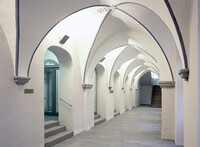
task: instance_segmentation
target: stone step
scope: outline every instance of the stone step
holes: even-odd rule
[[[152,104],[151,107],[157,108],[161,108],[163,106],[160,104]]]
[[[163,101],[159,100],[152,100],[152,103],[161,103]]]
[[[161,95],[161,91],[153,91],[153,95]]]
[[[114,117],[118,116],[119,114],[120,116],[120,112],[116,112],[118,111],[114,112]]]
[[[95,121],[97,119],[101,117],[99,116],[101,115],[98,114],[94,115],[94,117]]]
[[[52,127],[48,129],[45,130],[45,138],[47,138],[51,136],[55,135],[62,132],[66,131],[66,126],[55,126],[53,127]]]
[[[52,127],[59,126],[59,122],[57,121],[48,121],[44,123],[46,124],[45,125],[44,128],[47,129],[48,129]]]
[[[104,118],[99,118],[94,121],[94,126],[95,126],[104,122],[105,122],[106,119]]]
[[[151,99],[156,99],[154,98],[159,99],[157,98],[161,99],[161,95],[156,95],[151,97],[153,98]]]
[[[54,145],[67,139],[73,136],[73,132],[71,131],[66,131],[59,133],[53,136],[49,137],[45,139],[45,147],[50,147]]]

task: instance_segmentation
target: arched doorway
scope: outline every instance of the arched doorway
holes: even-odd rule
[[[59,100],[59,72],[60,74],[59,67],[59,63],[57,57],[51,51],[47,50],[45,54],[44,67],[44,107],[45,117],[45,121],[52,120],[58,120],[59,106],[58,104]]]
[[[44,134],[45,140],[45,146],[51,146],[70,137],[74,135],[73,128],[73,121],[72,112],[73,114],[72,101],[73,93],[71,92],[73,87],[73,83],[72,60],[70,54],[65,50],[64,49],[57,46],[50,46],[46,51],[44,57],[44,106],[45,120],[45,124],[44,128],[45,128]]]
[[[159,83],[160,79],[158,75],[153,72],[151,72],[151,76],[152,90],[152,96],[151,103],[151,107],[160,108],[162,108],[162,102],[161,87],[160,88]]]

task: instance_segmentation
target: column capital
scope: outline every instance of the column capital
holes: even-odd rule
[[[82,88],[85,89],[91,89],[93,86],[93,84],[84,84],[86,83],[82,84]]]
[[[160,81],[159,84],[160,87],[163,88],[174,88],[175,86],[175,81]]]
[[[22,77],[16,76],[15,75],[14,80],[17,85],[24,85],[32,78],[28,77]]]
[[[113,91],[112,86],[109,86],[108,88],[110,93],[114,93],[114,89]]]

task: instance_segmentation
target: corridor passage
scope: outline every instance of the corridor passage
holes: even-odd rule
[[[161,140],[161,109],[159,108],[142,107],[138,107],[116,117],[111,120],[94,127],[90,131],[82,133],[67,140],[54,146],[56,147],[177,147],[173,141],[167,140]]]

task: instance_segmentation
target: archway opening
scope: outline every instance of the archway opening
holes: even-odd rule
[[[45,54],[44,63],[44,107],[45,117],[45,121],[54,120],[58,120],[59,108],[58,101],[59,103],[59,79],[60,73],[59,66],[59,62],[55,54],[48,50],[47,50]]]
[[[93,73],[94,83],[93,81],[94,89],[94,125],[100,124],[101,122],[105,121],[106,115],[106,104],[105,99],[106,101],[105,96],[105,87],[106,87],[105,85],[107,84],[105,80],[104,81],[105,77],[105,70],[103,66],[99,63],[100,64],[97,64],[95,69]]]
[[[72,116],[73,110],[72,112],[73,104],[72,106],[73,91],[72,93],[73,85],[73,79],[74,77],[72,65],[72,59],[69,53],[64,49],[57,46],[51,46],[45,51],[44,58],[44,104],[45,120],[47,123],[53,121],[59,121],[59,125],[67,126],[68,130],[73,130],[73,120]]]
[[[158,83],[159,83],[160,80],[158,75],[153,72],[147,72],[147,73],[143,75],[140,79],[138,83],[139,91],[138,90],[139,94],[140,105],[150,106],[156,108],[161,108],[162,106],[161,89],[161,88]]]

